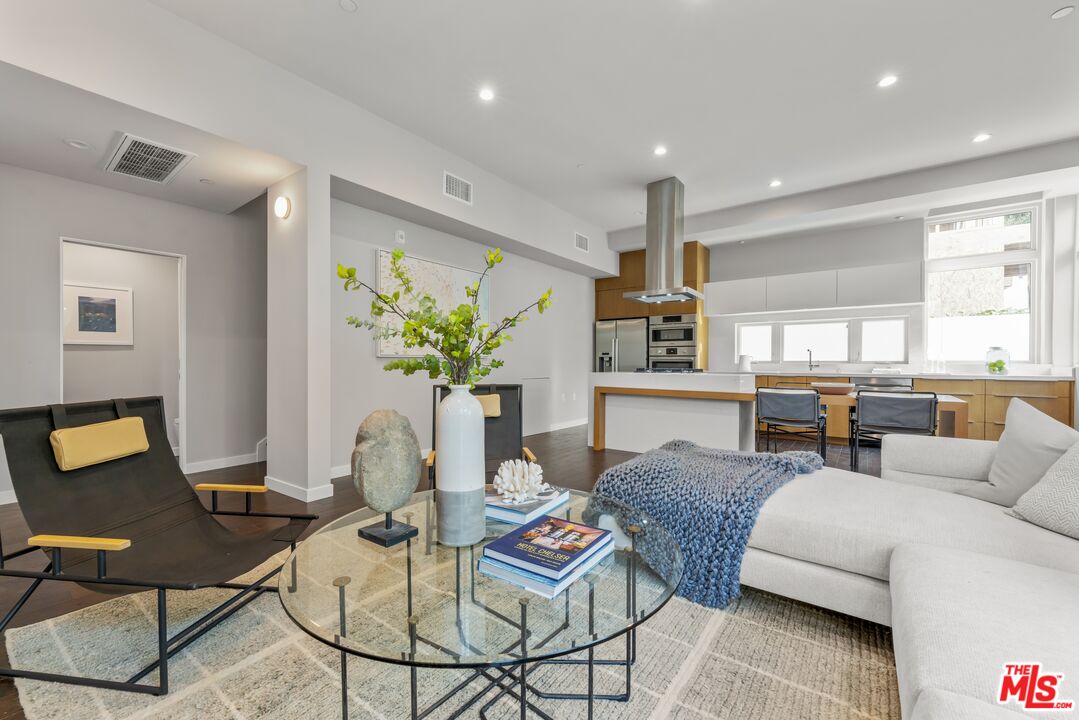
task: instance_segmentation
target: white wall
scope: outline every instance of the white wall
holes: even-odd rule
[[[524,384],[525,434],[585,422],[587,415],[587,385],[592,343],[593,292],[590,278],[507,253],[505,261],[490,274],[491,314],[495,319],[510,315],[537,299],[548,287],[553,288],[554,305],[542,315],[534,311],[511,333],[514,340],[501,348],[495,356],[505,361],[505,367],[492,373],[489,381]],[[335,475],[348,466],[358,424],[373,410],[390,407],[408,416],[424,447],[431,447],[432,382],[424,376],[382,371],[386,360],[377,358],[375,342],[368,331],[347,326],[345,316],[369,317],[370,297],[360,292],[345,293],[334,272],[331,303],[332,341],[332,447]],[[332,251],[335,262],[356,267],[359,276],[373,286],[376,281],[377,249],[403,248],[410,255],[482,271],[485,246],[341,201],[332,201]],[[406,245],[395,243],[396,230],[406,231]]]
[[[60,332],[61,236],[109,244],[184,254],[187,258],[188,461],[198,468],[250,459],[266,425],[266,245],[265,202],[262,197],[228,216],[0,164],[0,306],[18,310],[0,314],[0,407],[34,406],[61,401],[61,339]]]
[[[595,276],[617,273],[617,255],[608,249],[605,229],[576,216],[440,147],[401,128],[145,0],[56,0],[47,3],[25,2],[7,4],[0,28],[0,60],[304,165],[308,170],[309,227],[303,241],[313,245],[306,253],[306,286],[292,301],[305,303],[307,322],[279,331],[290,334],[286,343],[305,345],[306,363],[274,366],[297,374],[268,376],[271,385],[298,387],[305,393],[306,422],[270,421],[269,456],[286,445],[306,454],[306,473],[277,478],[276,488],[307,500],[323,493],[330,466],[329,429],[331,394],[329,383],[329,286],[326,280],[329,250],[329,183],[331,175],[451,218],[476,237],[498,235],[504,250]],[[442,195],[442,174],[445,169],[474,183],[476,204],[469,206]],[[574,248],[575,231],[590,236],[592,250],[585,255]],[[295,446],[292,434],[301,429],[307,446]],[[270,284],[271,297],[285,291]],[[287,435],[277,438],[275,427]]]
[[[127,346],[70,344],[63,347],[63,402],[68,403],[115,398],[161,395],[164,401],[168,438],[175,449],[179,444],[178,428],[174,420],[179,418],[180,329],[179,324],[179,258],[65,242],[63,246],[63,282],[67,284],[129,288],[132,292],[134,344]]]
[[[919,260],[923,257],[923,221],[919,219],[872,226],[784,236],[711,247],[711,279],[728,280],[847,267],[856,267]],[[1079,196],[1069,195],[1049,199],[1045,201],[1040,242],[1042,266],[1040,292],[1041,360],[1034,368],[1062,371],[1079,363],[1079,220]],[[709,322],[710,370],[726,371],[735,369],[735,325],[741,323],[860,317],[905,316],[909,318],[909,365],[919,371],[925,361],[924,332],[925,314],[924,305],[711,317]],[[872,364],[845,364],[840,371],[870,370]],[[952,364],[955,371],[979,371],[980,364]],[[755,369],[768,370],[779,366],[754,363]]]
[[[617,273],[617,255],[607,248],[607,234],[601,227],[572,215],[537,196],[244,49],[145,0],[53,0],[47,3],[28,1],[5,4],[0,31],[0,60],[297,162],[497,234],[520,246],[514,252],[532,252],[597,275]],[[442,174],[445,169],[474,183],[476,202],[472,207],[442,195]],[[573,248],[575,230],[590,236],[592,248],[587,256]]]

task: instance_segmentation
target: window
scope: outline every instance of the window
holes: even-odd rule
[[[781,362],[803,365],[809,361],[809,350],[812,350],[814,362],[908,363],[908,317],[860,318],[744,324],[736,325],[736,355],[750,355],[754,362]]]
[[[905,318],[886,318],[884,319],[866,319],[861,322],[861,344],[859,360],[863,362],[907,362],[907,324]]]
[[[927,251],[928,259],[975,256],[1024,249],[1033,248],[1033,224],[1034,214],[1031,209],[1018,212],[929,224]]]
[[[927,289],[929,313],[928,354],[930,358],[960,361],[974,361],[984,359],[988,347],[998,346],[1006,348],[1014,361],[1027,362],[1031,360],[1031,265],[1027,263],[980,268],[929,272]]]
[[[849,325],[846,320],[836,322],[804,323],[791,323],[782,325],[782,361],[787,362],[807,361],[811,350],[814,362],[847,362],[849,358]]]
[[[927,303],[927,358],[936,360],[976,362],[984,360],[988,347],[999,346],[1006,348],[1014,361],[1029,362],[1034,360],[1034,279],[1037,275],[1036,230],[1037,213],[1033,207],[929,223],[927,229],[926,299]]]
[[[753,361],[762,362],[769,362],[773,360],[772,349],[772,325],[768,324],[761,325],[737,325],[737,355],[749,355]]]

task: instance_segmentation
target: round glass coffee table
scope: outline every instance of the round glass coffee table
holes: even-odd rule
[[[445,547],[436,542],[434,496],[430,491],[415,494],[393,517],[419,528],[418,537],[387,549],[358,536],[359,528],[382,522],[383,516],[365,508],[341,517],[302,541],[285,563],[279,578],[279,596],[288,616],[312,637],[341,651],[342,716],[348,713],[347,677],[348,655],[409,667],[411,718],[422,718],[449,702],[457,706],[455,717],[479,702],[481,718],[493,704],[506,697],[545,720],[551,718],[529,698],[586,701],[590,714],[595,700],[629,701],[636,648],[635,628],[660,610],[675,592],[684,571],[678,543],[664,528],[639,511],[607,499],[572,490],[569,502],[551,511],[552,516],[617,530],[615,551],[555,598],[549,599],[476,571],[484,545],[518,526],[487,518],[485,539],[474,547]],[[467,677],[422,709],[419,705],[416,676],[419,668],[470,669]],[[546,663],[586,665],[579,693],[540,687],[529,681],[529,672]],[[626,688],[621,694],[596,694],[594,686],[594,667],[601,665],[624,667]],[[625,659],[595,659],[594,646],[625,636]]]

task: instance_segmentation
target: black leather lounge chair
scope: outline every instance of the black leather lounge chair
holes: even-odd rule
[[[0,622],[0,634],[43,581],[74,582],[101,593],[157,589],[158,657],[126,681],[0,668],[0,675],[162,695],[168,693],[168,659],[264,592],[276,592],[276,588],[265,584],[279,572],[280,566],[249,585],[229,582],[291,545],[317,515],[283,515],[251,511],[251,493],[266,492],[265,486],[200,484],[193,489],[178,466],[166,434],[163,403],[159,396],[0,411],[0,430],[18,503],[33,536],[27,542],[29,547],[4,555],[0,544],[0,576],[33,581]],[[51,431],[141,417],[147,450],[64,472],[50,440]],[[234,595],[171,637],[167,637],[167,591],[186,591],[210,587],[236,589]],[[220,524],[214,515],[285,519],[286,525],[251,533],[237,533]],[[41,572],[11,569],[12,558],[43,551],[49,561]],[[222,511],[217,507],[218,492],[245,492],[245,511]],[[194,489],[212,492],[212,511],[205,510]],[[157,686],[140,682],[155,670],[159,670]],[[134,419],[124,426],[139,428]]]
[[[533,462],[538,458],[523,443],[523,387],[519,384],[479,384],[473,387],[472,392],[484,406],[485,473],[487,482],[491,481],[503,461],[519,458]],[[431,489],[436,489],[435,460],[437,451],[436,436],[436,421],[438,405],[450,391],[448,385],[436,385],[433,389],[432,449],[427,458],[428,475]]]

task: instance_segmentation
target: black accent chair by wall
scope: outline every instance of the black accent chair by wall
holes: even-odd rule
[[[816,444],[818,452],[825,458],[827,451],[827,434],[826,430],[827,410],[821,406],[819,390],[806,388],[780,388],[758,388],[756,395],[758,430],[761,423],[765,426],[765,452],[772,446],[778,451],[777,439],[780,435],[797,437],[801,439],[812,438]]]
[[[0,544],[0,577],[33,581],[0,622],[0,633],[6,630],[20,609],[43,582],[75,583],[103,593],[157,590],[157,657],[126,681],[2,668],[0,675],[159,695],[168,693],[168,659],[265,592],[276,592],[278,588],[265,585],[280,571],[280,566],[251,583],[230,582],[284,549],[293,546],[315,515],[286,515],[252,511],[251,494],[266,492],[265,486],[200,484],[193,489],[178,465],[167,436],[163,403],[160,396],[0,411],[0,430],[19,507],[32,533],[27,547],[4,555]],[[122,418],[142,418],[137,434],[144,445],[133,454],[74,469],[61,470],[61,449],[54,451],[52,430],[95,426]],[[236,593],[171,637],[167,637],[167,593],[210,587],[234,589]],[[215,518],[223,515],[287,520],[286,524],[250,532],[231,531]],[[9,563],[16,558],[44,552],[48,564],[40,571],[16,569]],[[245,494],[244,511],[218,509],[219,492],[237,492]],[[213,510],[207,511],[194,490],[211,492]],[[159,676],[156,685],[141,681],[156,670]],[[138,427],[133,420],[124,427]]]
[[[485,474],[489,483],[501,464],[505,460],[520,458],[535,462],[537,457],[523,443],[523,387],[519,384],[484,384],[475,386],[472,391],[484,406]],[[451,391],[447,385],[433,387],[432,426],[432,449],[427,458],[428,475],[431,489],[435,489],[437,480],[435,473],[435,458],[437,453],[435,420],[439,403]],[[492,401],[497,396],[497,401]]]
[[[858,471],[860,450],[863,444],[879,444],[883,435],[894,433],[935,436],[937,429],[937,412],[938,398],[935,392],[859,391],[856,397],[855,411],[851,414],[850,427],[850,469]]]

